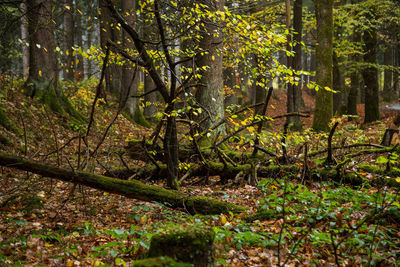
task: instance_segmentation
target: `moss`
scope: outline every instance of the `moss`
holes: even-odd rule
[[[18,127],[16,125],[12,120],[10,120],[6,114],[6,113],[1,107],[0,110],[0,125],[2,126],[9,131],[19,135],[21,135],[23,134],[21,129]]]
[[[135,112],[134,117],[134,121],[138,124],[142,126],[147,128],[151,128],[151,124],[148,122],[140,109],[136,109]]]
[[[215,256],[213,243],[215,238],[215,233],[212,228],[201,225],[191,225],[183,227],[183,226],[176,225],[174,226],[165,228],[160,230],[152,237],[149,252],[149,257],[169,256],[179,261],[192,263],[196,266],[214,266],[214,260]]]
[[[0,144],[7,146],[7,145],[11,144],[10,140],[5,137],[5,136],[0,133]]]
[[[252,222],[257,220],[262,221],[270,220],[272,219],[276,219],[277,213],[275,210],[265,210],[263,211],[257,211],[256,213],[248,215],[243,216],[242,218],[247,222]]]
[[[77,111],[69,100],[61,91],[56,89],[51,81],[44,80],[40,82],[35,82],[31,87],[31,97],[36,96],[41,102],[47,106],[54,112],[63,114],[64,113],[68,114],[77,122],[85,122],[85,117]]]
[[[246,211],[247,209],[244,207],[231,203],[222,202],[218,200],[211,198],[199,196],[188,198],[187,198],[185,202],[186,206],[190,207],[190,212],[195,214],[198,211],[201,206],[202,213],[209,214],[216,214],[221,213],[228,214],[229,212],[236,213],[241,213]]]
[[[134,267],[188,267],[193,266],[192,264],[180,263],[176,262],[176,261],[169,257],[165,257],[161,257],[151,258],[134,261],[131,266]]]

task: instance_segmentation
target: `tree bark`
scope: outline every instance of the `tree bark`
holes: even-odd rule
[[[317,93],[315,101],[315,110],[313,120],[312,128],[317,131],[329,131],[329,123],[333,115],[333,98],[332,93],[324,88],[327,87],[332,90],[333,81],[332,74],[332,69],[333,61],[332,57],[333,49],[333,0],[314,0],[317,25],[316,66],[316,83],[320,88]]]
[[[364,42],[364,62],[368,64],[368,66],[364,68],[362,74],[364,82],[365,100],[365,116],[364,123],[367,123],[379,120],[380,116],[379,109],[379,92],[378,75],[378,71],[376,67],[377,61],[377,55],[376,51],[377,43],[377,32],[375,28],[371,27],[364,31],[362,38]]]
[[[357,115],[357,104],[360,90],[361,86],[360,81],[360,73],[356,64],[362,61],[362,59],[360,55],[357,54],[352,56],[353,66],[350,75],[350,79],[351,83],[347,102],[347,114],[350,115]],[[355,31],[352,38],[354,43],[355,42],[360,42],[361,40],[361,34],[357,31]]]
[[[120,40],[120,32],[115,29],[115,23],[112,22],[110,11],[108,8],[108,4],[107,0],[99,0],[100,16],[99,15],[100,27],[100,44],[102,49],[105,50],[105,46],[108,40],[110,40],[116,43]],[[105,77],[106,83],[106,90],[116,95],[119,95],[121,91],[121,81],[122,71],[121,67],[114,64],[109,64],[109,67],[107,68]],[[114,4],[115,0],[112,1]],[[110,26],[113,25],[113,27]]]
[[[82,21],[82,17],[81,13],[82,6],[81,4],[80,6],[81,0],[76,0],[75,5],[75,24],[76,42],[77,46],[83,49],[83,40]],[[83,77],[85,76],[84,69],[84,60],[82,55],[77,53],[76,57],[77,61],[76,62],[75,70],[78,74],[79,72],[79,77]]]
[[[75,71],[74,63],[75,65],[74,55],[72,47],[74,46],[74,7],[73,0],[65,0],[64,3],[64,47],[65,59],[63,69],[63,76],[64,80],[74,80],[74,69]]]
[[[293,27],[295,32],[293,36],[293,43],[294,41],[293,49],[295,53],[294,57],[290,61],[288,56],[288,64],[291,63],[291,66],[294,71],[301,71],[302,55],[302,48],[301,44],[302,38],[302,16],[303,0],[295,0],[293,7]],[[287,113],[300,112],[301,100],[301,81],[299,80],[288,84],[287,99]],[[299,116],[288,116],[286,122],[292,130],[300,130],[302,127],[302,123]],[[290,17],[290,9],[288,14]],[[289,4],[289,9],[290,7],[290,2]]]
[[[29,71],[28,82],[35,82],[48,81],[56,88],[58,76],[56,56],[54,52],[55,48],[54,27],[52,12],[52,1],[48,0],[44,1],[38,0],[28,0],[26,1],[28,13],[27,12],[29,39]]]
[[[333,84],[333,89],[335,92],[333,95],[333,114],[339,115],[344,114],[344,110],[345,98],[344,100],[345,95],[345,91],[344,74],[340,68],[339,62],[339,58],[334,50],[333,55],[333,80],[335,81]]]
[[[22,13],[21,18],[21,33],[22,45],[21,43],[22,49],[22,68],[23,76],[26,80],[28,78],[29,58],[29,49],[27,45],[28,41],[28,28],[27,17],[26,12],[27,14],[26,0],[22,0],[20,5],[21,13]]]
[[[383,101],[387,102],[396,101],[397,103],[397,98],[396,93],[394,89],[393,78],[393,73],[391,69],[386,68],[384,72],[384,80],[383,97]],[[384,65],[387,67],[393,67],[393,57],[394,59],[393,52],[394,52],[393,45],[387,42],[384,54]]]
[[[138,99],[130,96],[136,95],[139,85],[139,71],[134,72],[134,68],[131,61],[126,61],[122,68],[122,85],[120,101],[120,105],[124,105],[124,109],[132,119],[135,117],[135,113],[138,108]],[[125,15],[125,19],[131,27],[135,27],[136,19],[136,0],[122,0],[122,11]],[[134,45],[128,34],[124,31],[122,36],[123,40],[123,45],[124,49],[134,49]]]
[[[197,63],[198,67],[207,66],[207,70],[202,72],[202,77],[200,81],[201,87],[196,90],[196,99],[204,110],[200,116],[199,120],[202,120],[205,116],[209,116],[200,126],[200,131],[205,131],[214,125],[216,121],[224,118],[223,74],[222,76],[223,68],[223,41],[222,30],[217,27],[214,23],[207,23],[199,46],[208,53],[198,57]],[[210,11],[223,10],[224,4],[224,0],[219,1],[215,0],[203,0],[202,3],[206,4]],[[226,133],[225,123],[213,131],[213,135],[222,135]]]
[[[28,160],[19,157],[6,154],[0,152],[0,165],[6,167],[27,171],[64,181],[87,186],[100,190],[125,196],[127,197],[149,202],[156,201],[165,204],[170,207],[176,209],[181,209],[187,212],[194,214],[198,213],[203,214],[218,214],[222,213],[226,214],[230,212],[239,213],[246,211],[244,207],[206,197],[192,197],[181,193],[177,191],[169,190],[155,186],[143,184],[139,181],[135,180],[126,181],[99,175],[77,171],[72,171],[50,165],[45,165],[36,161]]]

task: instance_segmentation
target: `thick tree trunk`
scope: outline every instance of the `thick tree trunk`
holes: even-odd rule
[[[120,101],[120,105],[124,105],[124,109],[132,119],[135,117],[136,110],[138,109],[138,99],[130,96],[136,95],[139,85],[139,72],[134,73],[134,68],[131,62],[126,61],[122,68],[122,85]],[[122,11],[124,15],[125,19],[130,26],[134,28],[136,21],[136,0],[122,0]],[[123,40],[123,45],[124,49],[134,49],[134,45],[128,34],[124,31],[122,36]]]
[[[170,207],[180,209],[193,214],[197,213],[204,214],[237,213],[243,212],[246,210],[244,207],[205,197],[191,197],[176,191],[168,190],[155,186],[144,184],[136,180],[126,181],[89,173],[69,170],[49,165],[45,165],[35,161],[25,159],[15,156],[5,154],[0,152],[0,165],[6,167],[27,171],[68,182],[87,186],[104,191],[121,195],[132,198],[150,202],[155,201],[166,204]]]
[[[312,128],[317,131],[328,131],[329,127],[328,125],[333,115],[333,98],[332,93],[324,88],[332,89],[333,82],[332,73],[332,69],[333,61],[332,57],[333,49],[333,0],[314,0],[317,25],[317,34],[316,57],[317,62],[316,71],[316,83],[320,88],[317,93],[315,101],[315,109]]]
[[[293,27],[295,32],[293,36],[295,56],[290,60],[288,60],[288,64],[290,63],[294,71],[298,71],[301,70],[302,54],[302,48],[301,44],[302,38],[302,14],[303,0],[295,0],[293,7]],[[287,113],[300,112],[301,100],[301,80],[288,84],[287,99]],[[299,116],[288,116],[286,123],[294,130],[300,130],[302,127],[302,123]],[[290,8],[288,14],[286,14],[290,16]]]
[[[214,23],[206,23],[205,31],[200,42],[200,47],[208,53],[199,57],[196,64],[200,67],[207,66],[207,70],[202,72],[202,77],[200,81],[201,87],[197,89],[196,95],[196,99],[204,110],[200,116],[199,120],[202,120],[205,116],[209,116],[200,126],[200,131],[205,131],[214,125],[216,121],[224,118],[224,106],[222,65],[223,59],[223,41],[222,30],[218,29]],[[203,0],[204,4],[206,4],[210,11],[223,10],[224,4],[224,0]],[[226,131],[225,124],[223,124],[213,131],[213,135],[223,135]]]
[[[64,80],[74,80],[74,63],[75,63],[73,50],[72,48],[74,45],[74,18],[73,20],[74,12],[74,7],[73,0],[65,0],[64,3],[64,47],[65,59],[63,69],[63,76]]]
[[[48,0],[44,1],[38,0],[27,0],[26,2],[28,11],[27,16],[28,21],[29,43],[29,73],[28,82],[37,82],[46,81],[51,83],[55,89],[58,81],[58,76],[56,56],[54,52],[55,48],[54,27],[52,12],[52,1]]]
[[[364,47],[364,62],[370,65],[364,68],[362,74],[364,82],[365,100],[365,118],[364,122],[367,123],[379,120],[380,116],[379,109],[379,92],[378,75],[378,71],[375,65],[377,64],[377,55],[376,51],[377,45],[377,31],[373,27],[368,30],[364,31],[363,35]]]

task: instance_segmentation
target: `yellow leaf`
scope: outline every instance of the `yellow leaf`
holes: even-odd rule
[[[143,224],[147,222],[147,216],[143,215],[145,216],[141,216],[140,220],[140,224],[141,223]]]
[[[54,244],[46,243],[45,242],[45,247],[52,247],[53,245]]]
[[[65,8],[69,10],[72,8],[68,5],[66,5]]]
[[[211,58],[213,62],[215,60],[215,56],[213,56]]]
[[[221,214],[223,215],[220,215],[220,219],[222,224],[225,225],[227,223],[227,219],[225,215]]]
[[[74,260],[71,260],[66,263],[66,267],[73,267],[74,265]]]
[[[396,182],[400,183],[400,177],[397,177],[395,178]]]
[[[42,76],[42,71],[40,70],[39,69],[38,73],[41,78]]]
[[[77,10],[80,14],[81,16],[83,14],[82,11],[81,12],[78,8]]]

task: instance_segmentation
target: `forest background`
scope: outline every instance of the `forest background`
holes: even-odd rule
[[[0,203],[0,263],[11,266],[32,265],[123,265],[142,266],[144,257],[170,256],[156,259],[172,266],[178,262],[189,262],[196,266],[231,265],[235,266],[302,265],[398,265],[400,256],[399,151],[399,25],[400,1],[353,0],[235,1],[193,0],[189,1],[149,0],[52,1],[48,0],[0,1],[0,162],[2,173]],[[169,250],[170,244],[162,244],[161,253],[157,248],[157,238],[171,232],[190,236],[193,232],[196,240]],[[195,247],[204,245],[201,236],[207,236],[206,248]]]

